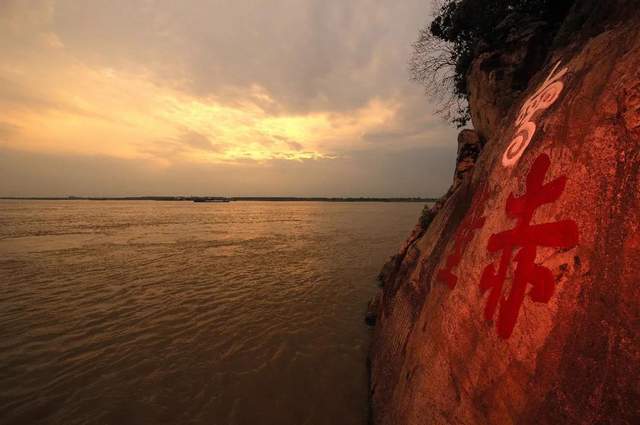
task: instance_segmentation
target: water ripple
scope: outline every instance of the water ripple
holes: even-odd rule
[[[146,423],[191,424],[365,424],[367,411],[365,357],[369,332],[362,323],[363,308],[375,289],[374,279],[384,259],[395,251],[418,216],[421,204],[353,204],[241,202],[226,204],[196,205],[185,202],[1,202],[0,212],[0,424],[131,424]]]

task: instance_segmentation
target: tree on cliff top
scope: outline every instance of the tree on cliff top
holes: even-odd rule
[[[504,47],[506,35],[517,28],[518,23],[524,19],[542,21],[557,29],[575,0],[434,0],[436,14],[432,22],[426,27],[420,30],[417,41],[413,45],[413,53],[410,59],[409,68],[413,80],[422,84],[427,95],[435,99],[439,106],[438,112],[460,128],[470,120],[468,101],[467,73],[475,57],[483,52],[499,50]]]

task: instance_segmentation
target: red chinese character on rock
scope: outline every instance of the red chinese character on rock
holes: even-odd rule
[[[550,270],[535,263],[537,247],[572,248],[578,243],[578,229],[574,220],[564,220],[556,222],[532,225],[530,223],[537,208],[544,204],[556,201],[563,193],[567,179],[564,175],[544,184],[544,180],[550,164],[549,156],[543,153],[534,162],[526,180],[526,191],[521,197],[515,197],[512,192],[506,202],[506,213],[517,220],[514,229],[494,234],[489,239],[487,248],[489,252],[502,251],[499,267],[496,273],[493,264],[488,265],[484,270],[481,278],[480,287],[483,292],[490,290],[484,314],[487,320],[493,319],[496,308],[500,306],[497,322],[497,332],[500,337],[507,338],[512,334],[528,285],[532,286],[528,296],[535,302],[547,303],[553,294],[555,287],[554,278]],[[519,248],[513,259],[517,264],[513,273],[512,283],[508,297],[502,297],[503,287],[512,256],[513,250]]]
[[[457,276],[452,273],[453,268],[460,263],[464,249],[472,239],[475,231],[483,226],[485,221],[485,217],[481,215],[487,195],[486,186],[483,186],[476,195],[473,200],[469,212],[460,225],[455,237],[453,252],[447,256],[445,268],[438,270],[437,279],[447,284],[452,290],[457,282]]]

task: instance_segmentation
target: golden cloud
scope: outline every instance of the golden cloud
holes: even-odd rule
[[[398,108],[393,102],[374,99],[360,109],[344,112],[317,112],[296,115],[270,112],[282,110],[266,90],[258,85],[249,86],[235,98],[197,97],[172,86],[155,83],[152,75],[146,72],[129,72],[108,68],[93,68],[69,57],[53,33],[42,40],[42,54],[29,56],[17,55],[0,65],[0,78],[14,88],[14,95],[0,94],[0,105],[4,113],[4,121],[21,129],[9,139],[0,140],[0,144],[8,147],[41,152],[69,153],[147,159],[167,164],[177,159],[199,162],[227,162],[251,160],[263,161],[273,159],[295,160],[333,157],[335,151],[347,145],[352,147],[359,142],[362,135],[391,121]],[[180,143],[187,132],[199,135],[211,143],[212,149],[205,144]]]

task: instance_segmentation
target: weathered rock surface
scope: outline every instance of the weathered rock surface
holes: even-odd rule
[[[484,81],[473,82],[470,87],[486,87],[470,100],[475,122],[486,142],[473,162],[462,155],[453,186],[425,226],[418,226],[381,274],[383,285],[370,357],[373,421],[378,424],[640,424],[640,9],[636,0],[582,1],[577,3],[561,33],[568,40],[552,50],[524,89],[510,102],[479,101],[493,90],[507,90]],[[476,63],[469,79],[491,79],[491,68]],[[469,132],[460,139],[478,137]]]
[[[542,65],[544,58],[544,52],[551,41],[545,30],[547,26],[540,22],[519,22],[520,29],[517,33],[505,34],[504,48],[499,51],[482,53],[474,61],[470,70],[468,81],[472,120],[475,129],[483,139],[488,140],[495,138],[500,125],[511,106],[522,93],[533,72]]]
[[[471,172],[480,154],[484,145],[484,141],[476,131],[467,129],[460,132],[458,138],[458,145],[456,167],[452,189],[454,190],[458,188],[467,174]]]

